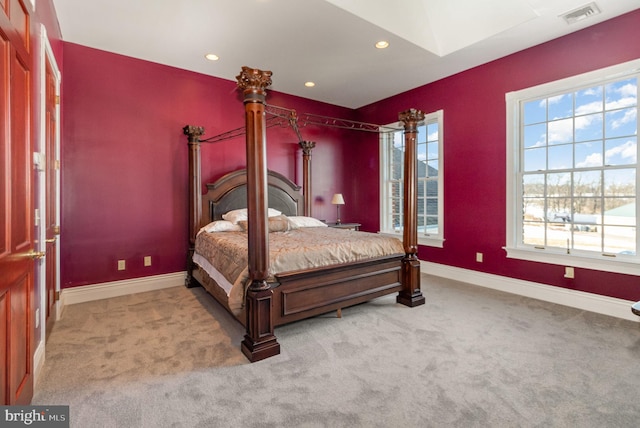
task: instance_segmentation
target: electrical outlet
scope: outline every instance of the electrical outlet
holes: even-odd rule
[[[574,273],[574,268],[572,267],[565,267],[565,272],[564,277],[568,279],[573,279],[575,278]]]
[[[35,312],[35,328],[37,328],[39,327],[40,319],[40,310],[38,307]]]
[[[477,252],[476,255],[476,262],[481,263],[483,262],[483,253],[479,252]]]
[[[125,270],[126,268],[126,261],[124,260],[118,260],[118,270]]]
[[[151,266],[152,262],[151,261],[151,256],[145,256],[144,259],[144,264],[145,268],[147,266]]]

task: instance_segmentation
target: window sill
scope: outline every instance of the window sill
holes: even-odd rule
[[[418,245],[434,247],[443,248],[444,242],[444,238],[436,238],[430,237],[418,236]],[[379,233],[388,236],[396,237],[402,241],[403,237],[402,232],[387,232],[381,231],[377,233]]]
[[[502,247],[507,253],[507,258],[510,258],[556,265],[568,266],[631,275],[640,275],[640,263],[629,259],[616,259],[604,258],[604,256],[595,256],[591,257],[580,255],[570,255],[558,251],[554,252],[547,249],[540,250],[532,249],[526,249],[507,247]]]
[[[444,239],[440,238],[424,237],[420,237],[419,235],[418,239],[418,243],[419,245],[428,246],[432,247],[443,248],[444,243]]]

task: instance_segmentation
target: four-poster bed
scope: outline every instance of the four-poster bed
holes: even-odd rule
[[[278,242],[279,235],[301,235],[304,230],[272,230],[277,219],[270,216],[272,211],[294,218],[311,217],[311,151],[316,144],[299,138],[303,154],[303,179],[305,194],[301,195],[298,186],[285,177],[267,169],[265,109],[266,89],[271,83],[271,72],[245,67],[237,78],[244,95],[247,169],[229,173],[213,184],[208,184],[206,196],[201,194],[200,143],[204,128],[185,125],[184,132],[189,138],[189,244],[187,286],[202,285],[224,306],[238,317],[247,329],[241,348],[251,362],[277,355],[281,349],[274,334],[276,326],[354,305],[398,291],[397,302],[411,307],[423,304],[425,300],[420,290],[420,264],[417,258],[416,147],[417,125],[424,117],[424,113],[413,109],[400,113],[399,118],[405,129],[404,226],[403,243],[384,242],[385,252],[373,255],[365,251],[354,259],[341,259],[337,262],[271,273],[270,240],[279,254],[286,245]],[[240,208],[246,208],[243,233],[236,229],[226,234],[246,241],[247,279],[241,279],[240,308],[232,301],[234,297],[219,284],[223,278],[206,270],[200,254],[207,245],[205,240],[216,240],[225,233],[212,237],[207,234],[198,235],[201,228]],[[330,234],[345,233],[356,239],[387,239],[380,235],[325,228]],[[312,239],[325,240],[323,235]],[[230,249],[227,255],[239,250]],[[338,240],[347,240],[344,234]],[[194,264],[194,253],[198,262]]]

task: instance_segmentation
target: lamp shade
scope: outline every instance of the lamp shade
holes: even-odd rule
[[[342,194],[338,193],[336,194],[334,194],[332,198],[331,203],[335,205],[341,205],[345,204],[345,202]]]

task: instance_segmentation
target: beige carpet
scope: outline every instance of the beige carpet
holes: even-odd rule
[[[551,427],[634,427],[640,419],[640,324],[463,284],[423,274],[422,288],[428,303],[413,309],[396,304],[394,295],[344,310],[342,320],[330,314],[275,329],[282,348],[281,355],[250,365],[239,350],[244,329],[201,289],[176,288],[68,306],[47,343],[46,363],[32,404],[70,404],[71,427]]]

